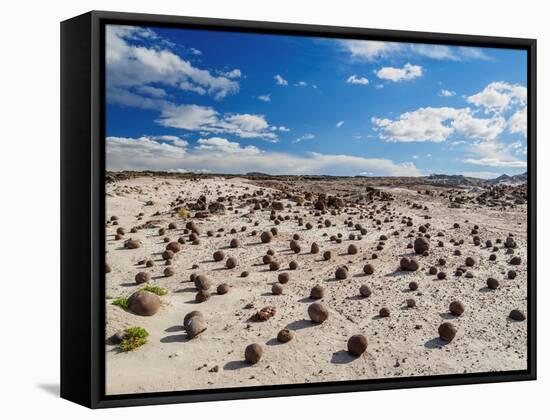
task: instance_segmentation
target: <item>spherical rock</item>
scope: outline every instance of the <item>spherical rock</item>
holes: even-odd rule
[[[199,290],[207,290],[211,287],[210,282],[207,276],[202,274],[201,275],[197,275],[194,280],[195,287]]]
[[[263,354],[263,350],[261,346],[258,344],[254,343],[247,346],[245,350],[245,360],[251,364],[255,364],[259,362]]]
[[[424,252],[429,250],[429,242],[423,237],[419,237],[415,240],[414,245],[414,247],[415,253],[419,254],[423,254]]]
[[[324,290],[325,290],[322,286],[318,285],[317,285],[313,287],[310,292],[310,298],[313,299],[322,299],[324,296]]]
[[[151,316],[155,314],[159,309],[161,304],[159,296],[153,293],[146,291],[137,291],[132,294],[128,299],[128,309],[133,313],[137,315],[144,316]]]
[[[279,283],[284,284],[288,283],[288,282],[290,278],[289,273],[283,272],[285,273],[279,273],[278,278]]]
[[[175,269],[171,267],[166,267],[163,273],[165,277],[170,277],[175,275]]]
[[[279,332],[277,336],[277,340],[282,343],[285,343],[291,341],[294,337],[294,332],[291,330],[285,328],[280,331]]]
[[[380,317],[389,317],[390,315],[390,310],[388,308],[384,307],[380,309],[379,314]]]
[[[137,284],[141,284],[147,282],[151,279],[151,277],[150,273],[146,272],[140,272],[135,275],[135,283]]]
[[[372,293],[372,291],[368,285],[364,284],[360,286],[359,292],[361,296],[365,297],[369,297]]]
[[[457,332],[456,328],[452,323],[448,322],[445,322],[440,325],[438,329],[438,333],[440,338],[445,341],[450,342],[455,338]]]
[[[358,253],[358,249],[356,245],[352,244],[351,243],[348,247],[348,254],[350,255],[354,255]]]
[[[331,251],[325,251],[323,255],[324,260],[327,261],[331,259],[332,255]]]
[[[319,245],[318,244],[314,242],[311,246],[311,253],[314,254],[318,254],[320,251]]]
[[[517,309],[515,309],[510,312],[509,317],[514,320],[519,321],[524,321],[526,318],[525,314],[521,311]]]
[[[497,279],[493,278],[488,278],[487,281],[487,287],[494,290],[498,288],[499,287],[499,283]]]
[[[271,242],[271,241],[273,237],[272,233],[268,231],[263,231],[260,237],[262,243],[267,243]]]
[[[341,279],[346,279],[348,275],[348,271],[346,268],[342,267],[338,267],[335,272],[335,275],[336,279],[343,280]]]
[[[418,288],[418,283],[415,281],[411,281],[409,284],[409,289],[412,291],[416,291]]]
[[[196,316],[200,317],[204,317],[203,313],[201,311],[195,310],[186,314],[184,318],[183,324],[185,328],[185,326],[191,318]]]
[[[162,258],[165,260],[170,260],[174,258],[175,254],[173,251],[169,250],[165,250],[162,254]]]
[[[363,335],[354,335],[349,338],[347,345],[349,353],[357,357],[361,356],[366,350],[368,345],[368,339]]]
[[[233,238],[230,242],[230,247],[233,248],[237,248],[241,246],[239,239],[235,238]]]
[[[181,249],[181,244],[178,242],[171,242],[167,244],[166,249],[167,250],[169,250],[175,253],[179,252]]]
[[[201,303],[207,301],[211,296],[210,292],[207,290],[199,290],[199,292],[195,295],[195,299],[197,303]]]
[[[296,270],[298,268],[298,264],[295,260],[291,260],[293,261],[290,261],[289,265],[289,269],[292,270]]]
[[[446,273],[441,271],[437,274],[437,278],[440,280],[444,280],[446,277]]]
[[[510,265],[520,265],[522,260],[521,261],[521,257],[517,256],[513,256],[509,262]]]
[[[214,261],[218,261],[216,262],[222,261],[225,257],[225,253],[221,250],[219,250],[214,252],[213,257]]]
[[[465,261],[466,266],[467,266],[471,267],[475,265],[475,263],[476,263],[474,258],[472,257],[467,257]]]
[[[280,263],[277,261],[271,261],[271,263],[269,265],[270,271],[276,271],[280,269]]]
[[[449,311],[453,314],[457,316],[458,316],[462,315],[465,309],[464,305],[462,302],[458,301],[453,301],[449,306]]]
[[[229,257],[226,262],[226,266],[228,269],[232,269],[236,267],[237,265],[237,259],[234,257]]]
[[[124,247],[128,249],[133,249],[140,248],[141,246],[141,242],[138,240],[133,239],[129,239],[124,243]]]
[[[217,294],[222,295],[223,295],[229,292],[230,287],[227,283],[223,283],[219,285],[218,284],[217,290]]]
[[[408,308],[412,308],[416,306],[416,302],[415,299],[411,298],[410,298],[406,300],[406,304]]]
[[[189,338],[192,339],[199,335],[207,329],[207,325],[206,321],[203,316],[193,316],[188,319],[188,321],[184,324],[184,328]]]
[[[275,295],[281,295],[283,292],[283,288],[281,284],[277,283],[274,283],[272,287],[272,294]]]
[[[515,279],[517,275],[516,271],[514,270],[509,270],[507,273],[508,280],[509,279]]]
[[[363,268],[364,273],[367,275],[372,275],[374,272],[374,266],[371,264],[366,264]]]
[[[328,308],[324,305],[320,303],[312,303],[308,308],[308,313],[311,320],[316,323],[323,323],[329,317],[329,313]]]
[[[418,263],[414,258],[410,258],[404,257],[400,260],[400,266],[402,270],[409,271],[417,271],[419,267]]]
[[[112,269],[109,263],[105,263],[105,273],[109,273],[113,270]]]

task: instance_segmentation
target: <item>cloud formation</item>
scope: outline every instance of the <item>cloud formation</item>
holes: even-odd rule
[[[369,84],[369,80],[365,77],[358,77],[356,74],[349,76],[347,80],[346,81],[347,83],[356,84],[365,85]]]
[[[419,56],[437,60],[463,61],[468,60],[488,60],[490,59],[481,49],[472,47],[452,47],[443,45],[403,43],[380,41],[354,40],[345,40],[340,42],[345,50],[355,59],[373,61],[394,56]]]
[[[410,176],[418,176],[421,174],[412,162],[395,163],[391,160],[380,158],[368,158],[339,154],[309,153],[303,156],[286,153],[263,151],[252,146],[242,147],[240,144],[216,137],[199,139],[196,146],[191,148],[177,147],[168,143],[164,143],[149,137],[134,138],[108,137],[106,142],[107,152],[107,170],[157,170],[162,171],[232,173],[261,172],[275,175],[286,174],[296,174],[357,175],[361,173],[373,173],[381,175]]]
[[[116,102],[118,95],[110,95],[111,91],[118,92],[125,91],[132,94],[132,90],[142,89],[146,86],[153,87],[152,85],[166,85],[180,90],[189,91],[202,95],[209,95],[217,99],[222,99],[228,95],[239,91],[239,83],[225,76],[214,76],[207,70],[197,68],[189,61],[184,59],[168,48],[148,47],[143,44],[157,37],[153,30],[129,26],[107,25],[106,30],[106,67],[107,99]],[[135,41],[140,40],[139,46]]]
[[[393,82],[407,81],[416,78],[423,76],[423,68],[418,65],[413,65],[407,62],[402,68],[390,67],[384,67],[375,72],[378,78],[385,80],[389,80]]]

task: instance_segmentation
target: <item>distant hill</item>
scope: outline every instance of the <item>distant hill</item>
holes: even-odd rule
[[[511,176],[504,174],[494,179],[490,180],[487,182],[493,185],[504,184],[509,184],[516,185],[526,183],[528,178],[527,177],[527,172],[524,172],[524,173]]]
[[[505,174],[493,179],[484,179],[472,177],[467,177],[463,175],[432,174],[425,178],[429,182],[433,184],[439,184],[449,186],[478,186],[478,187],[503,184],[516,185],[522,184],[527,182],[527,171],[521,174],[510,176]]]

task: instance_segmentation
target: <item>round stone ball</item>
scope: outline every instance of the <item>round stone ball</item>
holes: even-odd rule
[[[364,335],[358,334],[353,336],[349,338],[347,345],[349,353],[357,357],[361,356],[366,350],[368,345],[368,340]]]
[[[263,354],[263,350],[261,346],[259,344],[253,343],[255,344],[251,344],[246,347],[244,356],[246,361],[250,363],[250,364],[254,364],[258,363],[261,359]]]
[[[159,296],[153,293],[146,291],[137,291],[130,296],[128,300],[128,309],[133,313],[137,315],[144,316],[151,316],[155,314],[159,309],[161,304]]]
[[[457,332],[456,328],[452,323],[448,322],[445,322],[440,325],[438,329],[438,333],[440,338],[445,341],[450,342],[455,338]]]
[[[320,303],[312,303],[308,308],[308,313],[311,320],[316,323],[322,323],[327,320],[329,316],[329,312],[327,307],[324,305]]]
[[[449,306],[449,311],[453,314],[457,316],[461,316],[464,313],[465,307],[463,303],[457,300],[452,302],[451,302]]]

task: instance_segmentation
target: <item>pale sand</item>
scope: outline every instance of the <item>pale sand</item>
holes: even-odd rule
[[[418,194],[403,188],[387,189],[398,198],[389,204],[399,213],[413,217],[414,227],[404,227],[399,217],[377,229],[372,220],[353,217],[354,223],[360,223],[369,230],[360,241],[348,241],[348,234],[358,232],[342,225],[348,214],[324,215],[334,223],[332,227],[319,229],[316,222],[319,218],[309,214],[310,207],[293,207],[282,212],[292,218],[277,226],[279,233],[271,244],[260,244],[259,233],[276,225],[268,219],[270,210],[256,211],[252,219],[245,216],[253,206],[236,201],[239,214],[231,212],[196,222],[201,228],[201,245],[185,244],[172,265],[178,274],[168,278],[162,276],[165,266],[159,255],[166,245],[155,229],[144,229],[124,237],[140,239],[143,244],[138,250],[123,249],[123,241],[114,241],[115,226],[107,227],[107,259],[113,270],[107,276],[107,297],[128,296],[141,286],[134,285],[134,275],[140,271],[149,271],[154,278],[149,282],[169,290],[158,313],[151,317],[139,317],[107,302],[107,337],[128,326],[142,326],[150,332],[148,343],[132,352],[122,353],[114,346],[106,345],[106,394],[184,390],[449,374],[526,369],[527,322],[514,322],[507,318],[511,309],[526,310],[526,206],[505,211],[470,205],[450,210],[447,200]],[[175,240],[181,235],[186,221],[170,215],[170,203],[179,196],[194,198],[206,193],[208,200],[217,198],[216,189],[235,196],[258,189],[245,179],[202,179],[198,181],[152,178],[138,178],[107,185],[107,217],[118,215],[120,225],[129,231],[131,227],[150,220],[161,220],[160,226],[176,220],[179,230],[166,230],[166,235]],[[414,240],[405,236],[426,222],[431,222],[431,251],[428,257],[419,256],[420,270],[413,273],[397,271],[401,256],[410,254],[405,245]],[[284,286],[284,295],[273,297],[270,290],[278,275],[261,264],[261,258],[269,248],[274,249],[282,271],[293,258],[299,263],[299,270],[289,271],[292,280]],[[323,301],[330,309],[330,318],[321,325],[310,323],[307,313],[309,290],[316,284],[324,285],[326,292]],[[486,239],[505,238],[512,231],[519,248],[514,251],[523,260],[520,266],[511,267],[504,249],[498,250],[496,263],[488,260],[490,252],[484,245]],[[193,310],[203,311],[209,328],[194,340],[188,340],[182,326],[184,315]],[[193,301],[197,289],[188,280],[192,272],[207,274],[213,286],[211,300],[198,304]],[[367,335],[369,343],[367,352],[357,359],[346,352],[347,339],[358,332]],[[265,348],[262,360],[253,366],[243,361],[244,348],[251,343],[259,343]],[[438,337],[437,327],[448,319],[459,329],[456,338],[446,346]],[[246,322],[249,317],[267,304],[277,307],[277,315],[263,323]],[[232,270],[225,269],[223,262],[213,262],[212,253],[219,249],[238,258],[239,266]],[[479,263],[471,269],[475,278],[455,277],[453,271],[472,255]],[[441,257],[447,258],[447,280],[439,280],[426,272]],[[448,304],[456,298],[464,303],[467,311],[459,318],[448,314]],[[295,331],[295,339],[284,345],[276,341],[277,332],[287,326]],[[334,280],[334,270],[340,263],[349,266],[350,278],[338,281]],[[388,235],[385,248],[374,261],[370,258],[381,234]],[[300,233],[301,254],[295,255],[288,247],[294,233]],[[465,239],[461,256],[453,256],[450,238]],[[304,215],[304,222],[311,221],[315,227],[309,231],[294,222],[294,210]],[[481,247],[473,246],[470,231],[474,223],[480,226]],[[429,206],[430,221],[423,218],[427,211],[407,207],[406,199]],[[368,283],[374,292],[369,298],[360,298],[357,291],[362,283]],[[136,261],[152,256],[157,260],[153,268],[137,267]],[[500,281],[500,290],[486,290],[486,279],[492,276]],[[217,285],[225,282],[233,286],[227,295],[215,295]],[[365,262],[373,262],[375,275],[365,276],[362,269]],[[360,246],[358,255],[345,255],[350,242]],[[227,248],[232,237],[239,238],[244,246],[237,249]],[[220,238],[206,236],[206,230],[226,229]],[[385,306],[391,309],[390,318],[377,318],[380,308]],[[315,241],[322,247],[320,254],[310,255],[310,244]],[[344,235],[342,244],[331,243],[328,238],[339,233]],[[417,308],[407,309],[404,302],[409,297],[415,297]],[[508,280],[505,274],[512,267],[519,273],[515,280]],[[324,250],[332,250],[333,258],[330,262],[321,261]],[[414,279],[420,286],[416,292],[408,291],[408,283]],[[444,249],[434,246],[440,238],[446,243]],[[251,273],[248,278],[239,278],[244,269]],[[146,212],[142,221],[136,221],[136,214]],[[455,221],[461,224],[460,229],[450,229]],[[143,206],[147,200],[154,200],[154,206]],[[438,230],[446,233],[444,238],[436,237]],[[399,236],[393,236],[392,231],[403,229]],[[243,309],[250,302],[257,309]],[[249,236],[255,228],[259,236]],[[235,227],[238,234],[228,234]],[[151,216],[158,210],[162,216]]]

